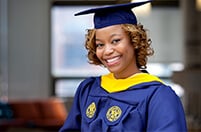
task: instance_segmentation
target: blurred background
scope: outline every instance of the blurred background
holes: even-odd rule
[[[87,61],[86,52],[84,45],[86,30],[94,27],[92,21],[93,15],[74,17],[74,13],[84,9],[98,6],[139,1],[139,0],[76,0],[0,0],[0,131],[57,131],[64,121],[70,109],[76,89],[80,82],[87,77],[92,76],[98,76],[108,72],[104,67],[89,65]],[[156,75],[172,87],[181,99],[185,109],[188,126],[189,131],[201,131],[201,24],[201,0],[153,0],[152,4],[147,4],[135,9],[138,20],[148,30],[148,34],[152,40],[152,46],[155,51],[154,56],[150,57],[148,63],[148,71],[152,74]]]

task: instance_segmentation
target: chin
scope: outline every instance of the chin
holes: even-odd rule
[[[114,74],[119,73],[119,70],[117,70],[113,68],[108,68],[109,71]]]

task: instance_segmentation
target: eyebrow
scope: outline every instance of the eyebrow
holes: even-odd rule
[[[110,38],[111,38],[115,36],[123,36],[121,34],[115,33],[111,35],[110,34]],[[101,41],[101,39],[97,38],[95,38],[95,41]]]
[[[122,35],[118,33],[115,33],[110,36],[111,37],[118,36],[122,36]]]

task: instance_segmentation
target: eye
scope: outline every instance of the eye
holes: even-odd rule
[[[122,40],[120,39],[114,39],[113,41],[112,39],[112,44],[116,44]]]
[[[99,49],[103,47],[105,45],[101,43],[96,43],[96,48],[100,48]]]

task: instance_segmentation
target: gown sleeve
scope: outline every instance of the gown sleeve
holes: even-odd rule
[[[153,95],[149,103],[148,112],[147,128],[147,132],[153,131],[156,132],[186,132],[187,130],[185,116],[182,104],[180,100],[180,99],[170,87],[163,85],[156,91]]]
[[[81,110],[83,103],[81,102],[85,102],[85,98],[86,99],[88,95],[87,94],[90,89],[89,88],[92,83],[94,79],[93,78],[89,78],[85,80],[79,85],[79,86],[74,97],[74,100],[70,111],[66,120],[64,124],[60,129],[59,132],[76,132],[81,131],[81,121],[82,119],[81,114]]]
[[[79,92],[77,91],[75,95],[73,103],[70,111],[66,120],[64,124],[60,129],[59,132],[68,132],[75,131],[75,132],[80,130],[81,118],[81,114],[79,104]]]

